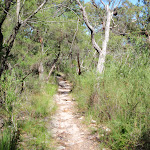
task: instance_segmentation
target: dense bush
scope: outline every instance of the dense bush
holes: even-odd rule
[[[1,119],[0,141],[0,150],[21,149],[25,148],[30,149],[48,149],[52,147],[50,144],[52,139],[50,134],[47,128],[47,122],[50,121],[51,114],[55,112],[56,107],[53,101],[53,96],[56,91],[56,85],[49,83],[42,84],[38,80],[31,76],[30,78],[30,82],[27,80],[23,91],[21,93],[21,87],[20,89],[21,84],[15,77],[13,73],[5,74],[4,78],[2,77],[0,89],[1,100],[0,115]],[[50,119],[44,120],[47,116]]]
[[[107,56],[107,61],[104,76],[98,77],[95,71],[90,71],[86,73],[81,76],[75,78],[75,85],[74,93],[78,102],[78,106],[80,111],[85,113],[89,119],[89,114],[93,118],[97,120],[97,123],[100,123],[110,128],[111,130],[110,134],[100,137],[100,141],[102,141],[108,146],[113,149],[150,149],[150,137],[149,139],[150,130],[149,126],[150,122],[150,117],[149,112],[150,106],[149,102],[150,92],[150,85],[149,87],[150,79],[150,70],[149,51],[147,47],[143,46],[143,50],[141,51],[142,40],[137,40],[133,46],[131,50],[130,50],[120,57]],[[100,127],[98,130],[100,136],[103,133],[103,131]]]

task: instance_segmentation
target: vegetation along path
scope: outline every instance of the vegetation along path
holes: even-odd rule
[[[57,148],[59,150],[96,150],[98,149],[97,144],[95,141],[93,141],[90,134],[83,124],[82,125],[81,120],[79,114],[78,116],[75,110],[75,102],[71,97],[70,93],[71,89],[71,84],[62,77],[58,77],[58,82],[59,86],[58,90],[58,94],[55,95],[55,100],[58,106],[58,108],[56,113],[52,118],[51,126],[53,135],[57,142],[58,143]]]

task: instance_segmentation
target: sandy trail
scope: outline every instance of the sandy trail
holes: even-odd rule
[[[53,136],[56,140],[58,144],[57,143],[56,149],[59,150],[98,150],[98,148],[97,143],[92,140],[89,132],[86,128],[81,122],[81,120],[77,114],[75,110],[75,108],[76,102],[72,100],[70,93],[71,89],[71,84],[62,77],[58,77],[58,83],[59,85],[58,94],[55,95],[55,100],[58,106],[58,108],[55,115],[52,118],[51,127]]]

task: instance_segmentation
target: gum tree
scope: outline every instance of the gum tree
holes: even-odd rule
[[[97,73],[98,71],[101,75],[104,71],[104,67],[107,50],[107,47],[109,39],[110,27],[111,22],[114,11],[118,6],[121,3],[119,2],[115,7],[116,1],[106,1],[106,3],[105,3],[101,0],[100,1],[103,6],[103,7],[105,10],[106,15],[105,16],[106,19],[102,21],[105,23],[103,23],[105,32],[104,37],[102,44],[102,46],[100,47],[95,40],[95,29],[91,24],[88,19],[88,18],[85,8],[80,1],[81,0],[76,0],[76,1],[80,8],[83,18],[84,21],[89,30],[90,30],[91,34],[91,38],[92,44],[94,48],[98,53],[99,54],[99,58],[97,66]],[[91,1],[93,5],[96,9],[101,8],[94,2],[96,1],[92,0]]]

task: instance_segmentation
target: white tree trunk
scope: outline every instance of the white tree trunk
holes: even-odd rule
[[[104,25],[105,25],[105,35],[104,40],[102,44],[102,49],[99,47],[95,40],[94,34],[95,36],[95,31],[91,24],[90,23],[88,19],[87,14],[85,10],[85,6],[84,8],[80,2],[80,0],[76,0],[76,1],[80,8],[82,13],[83,19],[86,25],[89,29],[91,32],[91,38],[92,44],[94,48],[99,54],[99,58],[97,68],[97,73],[98,71],[101,75],[104,71],[104,66],[106,54],[107,46],[109,40],[110,24],[112,17],[113,13],[111,11],[109,7],[111,5],[105,5],[103,1],[101,0],[100,0],[102,4],[103,4],[107,14],[106,17],[106,21]],[[92,0],[93,5],[97,8],[98,8],[98,7],[95,2],[96,1]]]
[[[17,5],[16,12],[17,18],[17,22],[20,22],[20,14],[19,16],[20,10],[20,0],[17,0]]]
[[[104,40],[102,44],[102,50],[100,54],[99,53],[99,58],[97,68],[97,70],[101,75],[104,71],[104,67],[106,55],[107,46],[109,39],[110,25],[111,20],[112,16],[112,13],[109,8],[109,5],[106,5],[106,9],[107,15],[106,19],[105,34]]]

